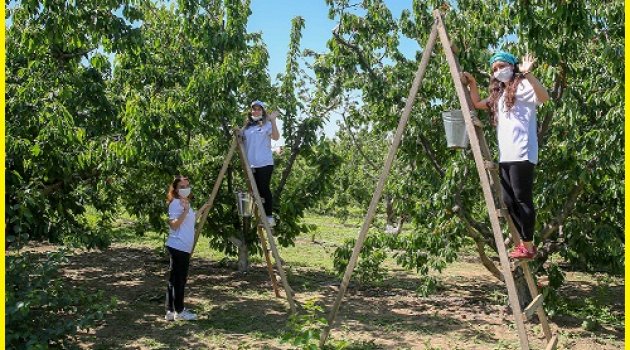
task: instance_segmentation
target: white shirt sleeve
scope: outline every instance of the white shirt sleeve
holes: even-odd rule
[[[169,220],[174,220],[178,218],[183,212],[183,208],[179,199],[174,199],[169,205],[168,213],[169,215]]]

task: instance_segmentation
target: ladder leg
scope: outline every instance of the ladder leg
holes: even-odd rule
[[[437,37],[436,26],[434,22],[427,44],[424,49],[423,55],[410,90],[402,116],[397,127],[394,139],[391,144],[375,191],[372,198],[361,228],[350,259],[345,271],[340,288],[327,320],[329,321],[324,328],[321,335],[319,344],[320,348],[323,348],[334,322],[348,285],[368,230],[376,211],[377,205],[380,200],[381,194],[392,165],[395,154],[400,144],[404,130],[406,126],[419,88],[423,78]]]
[[[276,263],[277,270],[284,288],[286,297],[292,314],[296,312],[295,304],[292,293],[292,289],[289,285],[281,260],[269,222],[265,220],[266,216],[260,195],[251,169],[248,163],[241,135],[237,133],[237,144],[242,166],[246,175],[246,180],[255,200],[255,203],[258,210],[258,214],[260,218],[264,218],[259,222],[263,223],[264,228],[267,233],[267,239]]]
[[[263,250],[263,252],[269,276],[271,280],[272,284],[276,297],[281,297],[279,291],[272,264],[264,235],[261,226],[257,227],[257,231]]]
[[[536,298],[540,294],[537,286],[533,278],[532,272],[527,263],[526,263],[521,266],[532,298]],[[537,314],[541,324],[545,337],[548,342],[552,339],[552,333],[549,325],[548,318],[542,306],[537,310]]]
[[[196,228],[195,233],[193,248],[193,253],[195,248],[200,234],[206,222],[208,214],[212,208],[215,199],[218,193],[222,180],[224,177],[237,146],[236,136],[234,136],[231,143],[229,150],[218,176],[215,182],[212,192],[208,201],[205,203],[209,205],[205,212],[201,213],[200,221]]]

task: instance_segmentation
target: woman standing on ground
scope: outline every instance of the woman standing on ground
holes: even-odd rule
[[[510,253],[510,257],[516,259],[532,259],[536,253],[533,238],[535,222],[535,211],[533,203],[533,190],[534,168],[538,161],[538,151],[536,107],[550,99],[547,90],[531,72],[535,61],[531,55],[526,55],[520,64],[515,56],[505,52],[498,52],[489,60],[493,70],[490,82],[490,96],[481,101],[475,78],[468,72],[462,72],[462,81],[469,86],[473,104],[476,109],[488,110],[497,129],[500,175],[503,199],[518,231],[522,242]]]
[[[274,164],[271,146],[271,140],[277,141],[280,137],[276,122],[276,118],[279,113],[275,111],[268,115],[265,109],[265,104],[258,100],[251,103],[251,112],[247,120],[247,123],[243,130],[244,144],[249,165],[252,169],[256,184],[263,201],[264,210],[268,221],[271,226],[275,226],[275,221],[272,215],[272,209],[273,200],[270,185]]]
[[[166,314],[165,318],[167,321],[180,320],[196,320],[197,316],[192,312],[184,307],[184,292],[188,274],[190,258],[194,246],[195,234],[196,213],[190,206],[189,200],[191,191],[190,184],[188,178],[180,175],[175,177],[169,188],[167,195],[167,200],[169,204],[168,212],[169,218],[169,236],[166,242],[166,247],[170,256],[170,267],[166,301]],[[202,213],[206,208],[206,204],[199,209]]]

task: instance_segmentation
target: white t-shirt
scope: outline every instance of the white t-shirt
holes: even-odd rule
[[[255,126],[246,127],[244,131],[244,145],[246,150],[246,154],[251,168],[258,168],[274,164],[271,148],[271,141],[272,125],[270,121],[267,121],[263,126],[253,125]]]
[[[193,209],[189,207],[189,211],[184,220],[177,230],[173,230],[169,224],[169,236],[166,242],[167,246],[184,252],[191,253],[194,245],[195,227],[195,213]],[[180,199],[174,199],[169,205],[168,212],[169,220],[177,219],[183,212],[183,208]]]
[[[540,103],[537,98],[532,86],[527,79],[523,79],[517,87],[514,106],[508,111],[504,103],[505,91],[498,101],[498,117],[497,130],[499,154],[499,162],[528,161],[536,165],[538,160],[537,122],[536,117],[536,108]]]

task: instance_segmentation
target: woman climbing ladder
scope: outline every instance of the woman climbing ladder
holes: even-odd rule
[[[490,82],[490,96],[481,101],[475,78],[469,73],[463,72],[462,81],[469,86],[472,100],[475,108],[489,111],[493,122],[497,129],[500,175],[502,190],[502,196],[522,240],[522,244],[518,245],[510,254],[511,259],[532,259],[536,254],[533,238],[535,222],[535,210],[533,202],[533,190],[534,168],[538,161],[538,152],[536,107],[550,99],[547,90],[531,72],[535,61],[531,55],[526,55],[518,66],[516,57],[506,52],[498,52],[489,60],[493,70]]]
[[[271,140],[278,140],[280,136],[276,122],[276,118],[279,113],[275,111],[268,115],[263,102],[257,100],[251,103],[251,111],[246,124],[243,130],[244,144],[249,165],[252,169],[256,184],[263,201],[264,210],[270,225],[274,227],[275,223],[272,213],[273,207],[272,208],[273,200],[270,185],[274,164],[271,146]]]

